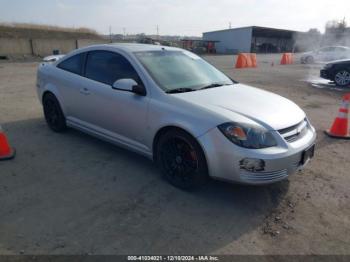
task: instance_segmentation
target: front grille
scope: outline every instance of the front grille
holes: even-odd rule
[[[304,119],[304,120],[296,125],[294,125],[290,127],[279,130],[278,131],[281,135],[287,142],[291,143],[300,139],[306,134],[308,127],[308,123],[306,119]]]
[[[288,177],[288,173],[286,169],[281,170],[268,172],[255,172],[241,171],[240,175],[241,179],[248,182],[261,183],[281,180]]]
[[[320,71],[320,75],[322,78],[326,78],[327,80],[328,76],[328,71],[323,69],[323,70]]]

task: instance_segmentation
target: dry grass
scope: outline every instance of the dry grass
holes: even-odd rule
[[[54,39],[100,39],[101,37],[95,30],[88,28],[84,28],[82,27],[78,28],[62,27],[58,26],[41,24],[25,23],[0,23],[0,37],[7,38],[17,38],[40,39],[45,39],[49,38]]]
[[[63,27],[51,25],[38,24],[28,23],[0,23],[1,28],[2,27],[8,27],[16,29],[23,29],[38,30],[53,31],[62,32],[79,33],[94,34],[98,34],[96,30],[88,28],[82,27],[77,28]]]

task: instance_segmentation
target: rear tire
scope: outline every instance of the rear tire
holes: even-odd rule
[[[43,107],[45,119],[48,125],[53,131],[58,132],[62,132],[66,130],[67,128],[66,124],[66,120],[61,108],[59,102],[55,96],[51,93],[48,93],[44,95],[43,102]]]
[[[350,85],[350,70],[348,69],[341,69],[337,71],[336,70],[334,77],[334,81],[336,85],[342,87],[346,87]]]
[[[157,145],[157,164],[161,170],[164,178],[173,185],[181,189],[188,190],[192,190],[204,185],[207,180],[208,176],[207,166],[205,157],[201,147],[193,137],[184,131],[174,129],[161,136]]]

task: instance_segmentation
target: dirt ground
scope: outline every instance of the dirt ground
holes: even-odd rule
[[[43,118],[42,109],[36,97],[35,84],[37,62],[15,63],[0,63],[0,122],[13,146],[17,148],[17,156],[14,160],[0,163],[0,254],[209,254],[350,254],[350,141],[330,139],[322,133],[329,127],[337,113],[342,96],[345,92],[330,88],[314,88],[305,80],[318,76],[318,68],[299,64],[282,66],[278,64],[278,55],[260,55],[258,69],[233,69],[233,56],[210,56],[205,58],[238,81],[280,94],[292,100],[305,110],[317,130],[317,149],[315,157],[305,170],[292,176],[288,180],[268,186],[255,187],[230,184],[212,181],[202,190],[190,193],[176,189],[163,180],[152,162],[138,155],[111,145],[74,130],[61,134],[56,134],[49,130]]]

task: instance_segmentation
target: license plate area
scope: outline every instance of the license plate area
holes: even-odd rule
[[[301,161],[301,165],[305,165],[308,161],[314,157],[315,147],[315,145],[312,145],[312,146],[303,151]]]

